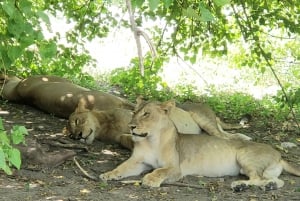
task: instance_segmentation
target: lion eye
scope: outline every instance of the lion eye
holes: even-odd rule
[[[75,119],[75,125],[78,125],[80,123],[79,119]]]
[[[145,116],[143,117],[149,116],[150,113],[148,112],[144,112],[143,116]]]

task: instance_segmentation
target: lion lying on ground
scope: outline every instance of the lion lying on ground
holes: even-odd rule
[[[99,91],[92,91],[74,84],[66,79],[55,76],[33,76],[26,79],[22,80],[14,76],[1,76],[0,77],[0,85],[2,85],[0,92],[1,96],[5,99],[11,101],[28,104],[36,107],[44,111],[66,119],[74,111],[78,104],[79,100],[84,99],[88,108],[93,108],[101,110],[112,109],[117,108],[134,109],[134,104],[133,104],[126,100],[110,94]]]
[[[101,180],[119,180],[123,178],[140,174],[145,171],[153,170],[152,172],[145,175],[142,180],[142,185],[153,187],[158,187],[164,182],[174,182],[187,175],[198,175],[210,177],[219,177],[227,175],[235,176],[241,173],[249,177],[249,180],[243,180],[235,181],[231,184],[231,188],[235,191],[241,191],[253,185],[258,186],[265,190],[271,190],[279,188],[283,186],[284,182],[277,178],[283,170],[300,177],[300,169],[291,165],[281,158],[280,153],[268,145],[242,140],[233,139],[225,140],[214,136],[202,135],[184,135],[178,133],[170,115],[175,106],[175,102],[169,101],[162,103],[142,103],[138,104],[130,124],[131,131],[134,143],[134,147],[133,152],[130,158],[115,169],[109,172],[100,175]],[[197,123],[201,120],[197,114],[191,113]]]
[[[67,133],[71,138],[82,141],[88,144],[92,144],[95,138],[104,142],[110,142],[117,143],[126,148],[132,150],[133,146],[133,142],[130,134],[128,124],[131,120],[132,116],[132,110],[122,109],[120,108],[104,110],[91,110],[87,109],[84,101],[80,101],[74,113],[70,115],[67,127]]]
[[[79,139],[84,142],[90,144],[96,139],[103,141],[115,142],[122,145],[124,147],[131,149],[133,144],[128,125],[132,118],[132,111],[124,109],[117,109],[101,111],[97,110],[90,110],[86,108],[84,100],[80,102],[75,112],[70,115],[67,130],[71,138],[75,139]],[[189,113],[177,107],[176,107],[171,111],[170,116],[179,132],[187,134],[201,134],[201,128],[211,135],[226,139],[238,138],[248,140],[251,138],[242,134],[231,134],[226,132],[221,128],[224,127],[236,128],[237,126],[230,125],[220,121],[212,110],[208,107],[204,105],[191,103],[192,104],[185,104],[180,106],[188,111],[192,111],[197,114],[201,121],[196,123],[192,118]],[[143,104],[142,99],[138,98],[137,100],[138,104]]]

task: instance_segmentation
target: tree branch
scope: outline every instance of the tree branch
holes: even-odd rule
[[[141,75],[144,76],[144,68],[143,61],[142,48],[140,38],[140,36],[144,36],[143,37],[147,43],[150,49],[152,56],[153,61],[157,54],[153,44],[150,38],[145,32],[138,28],[134,19],[134,13],[132,9],[131,1],[130,0],[126,0],[126,3],[129,15],[130,20],[131,28],[134,34],[134,37],[136,42],[139,60],[139,64],[140,70]]]
[[[135,42],[136,40],[137,49],[138,53],[139,61],[140,72],[143,77],[144,75],[144,67],[143,62],[142,49],[140,39],[137,28],[136,22],[135,22],[133,14],[134,14],[132,10],[131,0],[126,0],[126,3],[129,15],[131,26],[131,28],[134,34]]]

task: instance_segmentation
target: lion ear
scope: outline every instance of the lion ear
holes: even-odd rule
[[[136,104],[137,102],[136,108],[138,108],[144,101],[143,95],[142,97],[141,95],[136,98]]]
[[[76,109],[75,108],[75,113],[84,112],[89,111],[87,108],[87,103],[85,99],[83,98],[81,98],[78,103],[78,105]]]
[[[161,104],[161,108],[164,110],[165,110],[166,113],[170,113],[171,110],[175,107],[176,107],[176,105],[175,100],[169,100],[167,101],[166,101]]]

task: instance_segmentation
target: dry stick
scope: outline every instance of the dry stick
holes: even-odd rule
[[[174,182],[172,183],[166,182],[161,185],[164,185],[172,186],[185,187],[200,189],[203,189],[203,187],[199,185],[185,184],[187,183]],[[125,180],[123,181],[119,181],[123,184],[140,184],[138,185],[142,184],[141,180]]]
[[[99,181],[100,180],[96,177],[92,175],[91,175],[85,170],[81,167],[79,163],[76,159],[75,155],[73,158],[73,162],[74,161],[76,165],[85,176],[90,179],[95,181]]]

